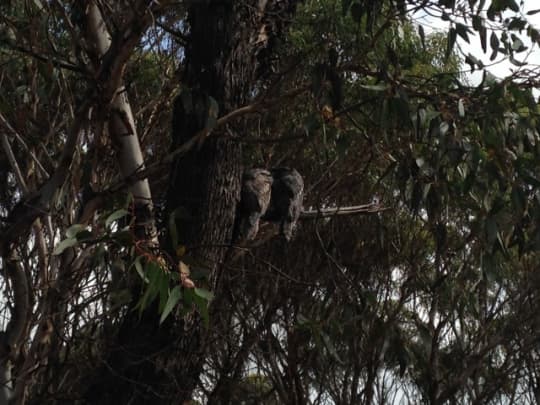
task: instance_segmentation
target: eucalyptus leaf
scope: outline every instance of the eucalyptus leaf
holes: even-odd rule
[[[65,251],[66,249],[77,245],[78,241],[76,237],[73,237],[65,239],[58,244],[53,251],[53,255],[59,255]]]
[[[112,213],[106,218],[105,222],[105,226],[108,227],[114,222],[128,215],[129,213],[130,212],[125,209],[118,209]]]
[[[181,287],[176,285],[170,292],[168,296],[167,301],[165,305],[161,314],[160,320],[160,324],[164,322],[170,314],[180,300],[182,296]]]

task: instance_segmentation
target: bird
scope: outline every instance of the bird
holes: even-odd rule
[[[302,205],[304,184],[303,179],[297,170],[286,167],[279,167],[268,170],[259,168],[245,170],[242,181],[241,199],[239,206],[239,233],[241,239],[251,240],[256,237],[259,227],[260,220],[276,223],[280,223],[280,235],[288,241],[292,238],[292,234],[302,210]]]
[[[241,195],[239,210],[240,216],[240,222],[239,231],[241,239],[251,240],[254,239],[258,231],[260,218],[265,214],[269,207],[271,196],[271,189],[273,181],[272,175],[270,171],[263,169],[249,169],[243,173]]]

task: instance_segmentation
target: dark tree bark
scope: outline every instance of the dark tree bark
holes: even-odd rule
[[[211,117],[217,118],[216,104],[221,116],[246,104],[260,91],[261,80],[271,71],[269,60],[275,40],[282,34],[285,24],[295,9],[295,1],[272,0],[226,1],[194,1],[189,10],[190,35],[182,78],[182,93],[176,100],[173,113],[172,144],[173,149],[185,143],[211,123]],[[196,317],[189,322],[181,319],[171,319],[160,326],[158,310],[152,306],[139,318],[137,311],[128,311],[118,334],[118,344],[111,352],[108,363],[90,386],[86,398],[93,403],[182,403],[190,399],[198,382],[205,356],[205,337],[208,333]],[[189,255],[209,270],[209,286],[215,286],[225,258],[232,235],[236,209],[239,198],[242,167],[242,152],[240,143],[231,141],[231,137],[220,137],[220,131],[242,136],[242,123],[236,122],[216,130],[203,144],[177,159],[172,166],[165,210],[170,214],[180,208],[184,214],[177,222],[179,243],[187,247]],[[164,240],[164,248],[174,254],[175,246]]]

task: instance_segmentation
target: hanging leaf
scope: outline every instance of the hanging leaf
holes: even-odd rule
[[[497,55],[499,48],[499,41],[498,36],[494,33],[496,32],[492,32],[490,38],[490,44],[492,51],[492,55],[491,53],[490,60],[493,61],[497,56]]]
[[[507,27],[508,30],[515,30],[520,31],[524,29],[527,25],[527,21],[523,19],[518,17],[513,17],[515,18],[511,18],[510,22]]]
[[[144,272],[144,270],[143,266],[141,262],[142,261],[142,257],[140,256],[136,258],[134,262],[134,266],[137,272],[141,278],[145,283],[148,283],[149,281]]]
[[[448,59],[452,53],[456,38],[457,32],[456,34],[456,29],[452,27],[449,31],[448,33],[447,40],[447,46],[445,54],[445,59]]]
[[[497,239],[498,229],[497,223],[493,217],[488,217],[485,222],[486,238],[488,245],[491,246],[494,244]]]
[[[72,238],[77,236],[77,234],[87,229],[87,225],[79,224],[74,224],[66,230],[66,235],[68,238]]]
[[[479,32],[481,43],[482,49],[484,53],[487,52],[487,29],[484,27],[483,26]]]
[[[462,98],[460,98],[458,102],[458,112],[460,117],[465,117],[465,110],[464,103]]]
[[[339,356],[337,351],[330,337],[325,333],[321,331],[321,335],[323,343],[331,357],[333,357],[337,362],[341,364],[345,364],[341,359]]]
[[[217,120],[219,112],[219,106],[216,100],[212,97],[208,96],[208,108],[206,120],[205,124],[205,128],[206,130],[210,130],[214,128],[217,124]]]
[[[504,6],[515,12],[519,12],[520,10],[518,4],[514,1],[516,0],[505,0],[504,2]]]
[[[125,209],[118,209],[108,216],[105,221],[105,226],[108,227],[114,222],[124,217],[130,213]]]
[[[58,244],[53,251],[53,255],[59,255],[65,251],[66,249],[74,246],[77,245],[78,241],[76,237],[73,237],[65,239]]]
[[[209,316],[209,301],[206,299],[200,296],[201,295],[194,294],[192,298],[195,306],[201,317],[206,328],[208,328],[210,319]],[[185,290],[188,291],[195,291],[192,289],[188,289],[190,290]]]
[[[342,0],[342,15],[345,16],[349,11],[352,1],[353,0]]]
[[[386,91],[388,88],[388,86],[384,84],[379,84],[381,85],[360,85],[361,88],[368,90],[379,92]]]
[[[458,35],[468,43],[470,43],[468,35],[468,31],[469,31],[468,27],[463,24],[459,23],[456,23],[455,30]]]
[[[175,286],[170,292],[168,296],[167,301],[161,314],[160,320],[160,324],[164,322],[164,320],[168,317],[179,301],[181,299],[182,295],[181,288],[180,286]]]
[[[423,26],[420,24],[418,27],[418,31],[420,38],[422,47],[425,51],[426,48],[425,39],[425,34]]]
[[[200,297],[206,300],[206,301],[210,301],[213,300],[214,296],[212,292],[205,289],[197,288],[195,288],[194,291],[195,294]]]
[[[527,64],[526,62],[522,62],[517,60],[512,56],[514,55],[510,55],[509,57],[509,61],[514,65],[520,67],[526,66]]]
[[[522,40],[515,36],[512,37],[513,41],[512,44],[512,49],[517,53],[523,52],[524,51],[528,49],[524,44]]]
[[[351,5],[350,9],[351,15],[355,22],[360,23],[363,15],[364,13],[364,9],[360,3],[356,2]]]

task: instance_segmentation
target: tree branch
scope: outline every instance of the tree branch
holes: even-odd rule
[[[12,149],[8,139],[6,135],[3,131],[0,131],[0,141],[6,154],[9,163],[12,169],[16,179],[23,192],[23,196],[28,194],[28,188]],[[0,121],[4,126],[7,129],[15,133],[15,131],[8,122],[0,111]]]
[[[69,128],[68,135],[58,166],[53,174],[43,185],[37,192],[30,195],[13,208],[8,218],[8,225],[0,239],[0,256],[5,256],[9,250],[9,245],[18,238],[26,233],[32,224],[40,215],[49,211],[51,202],[57,189],[62,186],[69,172],[69,170],[78,141],[80,132],[83,125],[87,120],[87,116],[90,109],[90,105],[89,101],[91,97],[87,96],[84,103],[80,106],[70,129]]]
[[[299,219],[315,219],[332,217],[337,216],[346,216],[362,214],[366,214],[382,212],[391,209],[387,207],[381,207],[379,203],[370,203],[361,205],[343,207],[327,208],[312,210],[302,211]]]
[[[25,271],[14,257],[4,258],[5,269],[7,277],[10,279],[13,292],[13,311],[5,331],[0,336],[0,403],[6,404],[12,399],[13,395],[11,372],[13,356],[15,357],[18,349],[21,345],[28,321],[30,309],[29,286]]]

